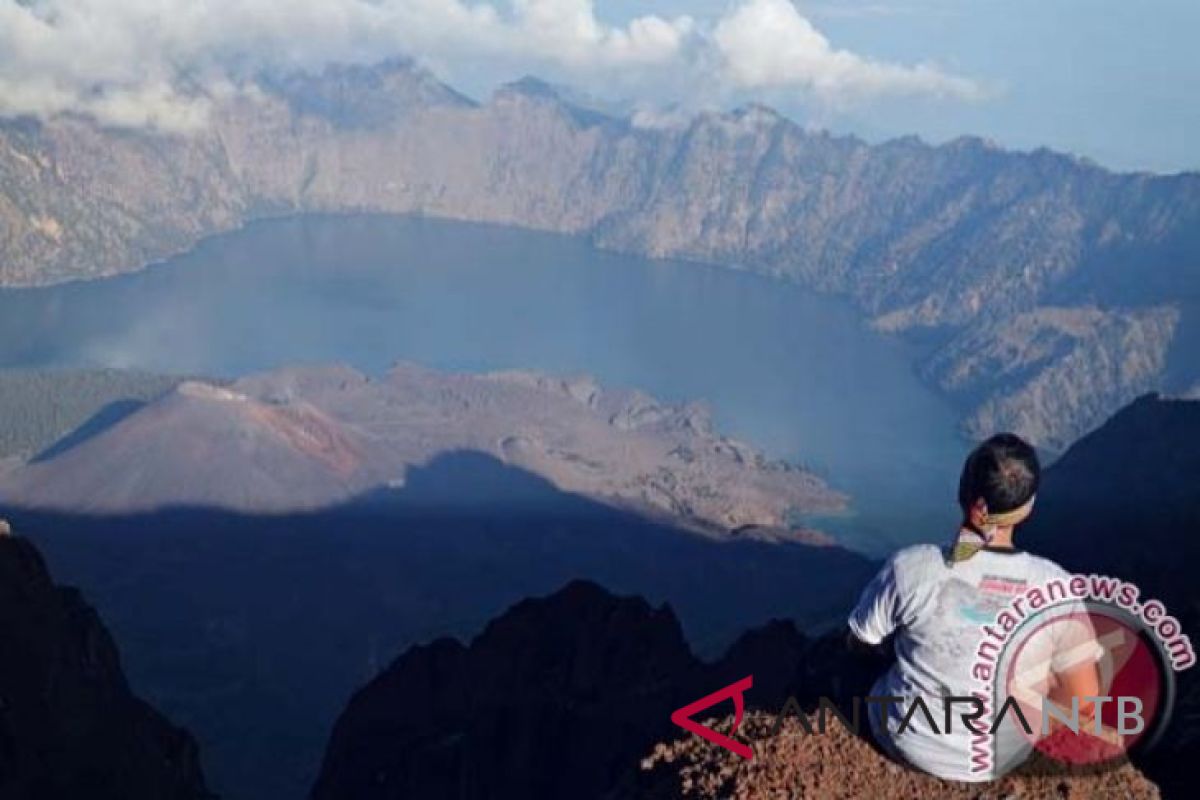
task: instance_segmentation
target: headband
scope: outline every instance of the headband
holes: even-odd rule
[[[1017,525],[1025,520],[1030,514],[1037,495],[1031,497],[1026,502],[1014,509],[994,514],[990,513],[985,516],[984,527],[1005,527]]]
[[[951,564],[969,559],[988,544],[989,540],[982,535],[973,531],[961,530],[951,550],[949,560]],[[987,514],[983,521],[983,527],[1002,527],[1014,526],[1024,521],[1030,515],[1036,495],[1017,508],[994,514]]]

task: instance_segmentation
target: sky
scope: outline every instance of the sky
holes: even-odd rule
[[[482,99],[503,82],[531,74],[565,86],[601,106],[627,111],[644,124],[668,124],[701,110],[764,102],[809,127],[855,134],[873,141],[914,133],[936,143],[970,133],[1019,150],[1045,146],[1087,157],[1113,169],[1167,172],[1200,169],[1200,57],[1195,40],[1200,24],[1200,0],[660,0],[12,0],[0,0],[0,116],[87,113],[110,125],[185,130],[203,126],[213,98],[247,89],[262,72],[317,69],[330,62],[367,63],[408,54],[458,89]]]

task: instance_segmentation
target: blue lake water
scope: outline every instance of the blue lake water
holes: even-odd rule
[[[192,251],[146,271],[117,278],[41,289],[0,291],[0,366],[94,365],[231,376],[292,363],[344,362],[375,374],[401,358],[451,370],[535,368],[558,373],[590,373],[606,384],[639,387],[665,400],[705,399],[724,431],[749,441],[772,455],[805,464],[854,497],[853,514],[820,523],[850,545],[878,554],[906,541],[943,540],[952,531],[957,470],[967,446],[956,434],[956,413],[949,403],[915,377],[911,346],[870,331],[848,303],[775,280],[717,267],[646,259],[598,251],[579,239],[491,226],[379,216],[293,218],[255,223],[241,231],[207,240]]]

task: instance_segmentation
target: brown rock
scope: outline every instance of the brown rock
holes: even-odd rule
[[[998,781],[982,784],[966,784],[942,780],[888,760],[870,745],[835,723],[823,734],[808,734],[795,718],[787,719],[777,734],[771,736],[775,721],[774,715],[750,711],[743,721],[738,737],[753,741],[755,757],[749,761],[694,736],[656,745],[641,767],[648,777],[642,797],[651,800],[671,798],[782,800],[850,800],[885,797],[895,800],[935,797],[965,800],[997,800],[1047,798],[1110,800],[1151,800],[1160,797],[1159,789],[1128,762],[1097,768],[1069,768],[1039,756]],[[710,720],[704,724],[727,731],[732,719]]]

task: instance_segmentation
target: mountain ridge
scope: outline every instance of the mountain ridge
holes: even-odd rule
[[[37,548],[27,540],[13,535],[7,523],[0,519],[0,637],[6,648],[0,668],[0,796],[12,800],[87,796],[99,800],[216,800],[206,787],[196,743],[189,733],[175,726],[132,692],[124,676],[117,648],[99,616],[77,590],[54,583]]]
[[[970,436],[1009,426],[1058,451],[1128,401],[1160,385],[1179,318],[1200,302],[1200,174],[1119,174],[1046,149],[1014,154],[970,137],[933,147],[906,137],[878,145],[811,132],[762,107],[697,116],[683,126],[642,126],[569,104],[543,85],[508,85],[480,105],[466,99],[409,62],[396,61],[374,68],[348,68],[235,95],[215,103],[209,127],[189,136],[103,129],[80,118],[0,123],[0,282],[12,287],[115,274],[185,250],[201,238],[261,217],[310,212],[374,212],[419,214],[584,235],[603,248],[745,268],[850,297],[876,326],[895,333],[933,331],[941,346],[922,366],[927,378],[961,403]],[[971,335],[1016,341],[1021,348],[1055,336],[1059,345],[1028,374],[1007,375],[1000,389],[955,380]],[[1090,307],[1100,318],[1093,331],[1063,337],[1063,319]],[[1119,365],[1099,380],[1078,371],[1079,361]],[[984,406],[980,393],[1013,401]]]
[[[419,797],[498,798],[755,798],[793,795],[838,798],[873,797],[886,795],[982,798],[1019,797],[1159,797],[1158,788],[1127,762],[1108,770],[1072,770],[1052,764],[1029,765],[991,785],[973,785],[944,781],[892,761],[833,721],[824,733],[801,730],[792,711],[782,711],[792,699],[808,712],[825,696],[841,709],[865,694],[887,659],[848,650],[843,629],[815,637],[802,634],[791,621],[777,619],[744,632],[718,659],[699,660],[689,648],[670,605],[654,607],[638,596],[618,596],[591,582],[575,580],[547,596],[526,599],[508,608],[468,642],[445,637],[406,651],[353,695],[332,731],[311,799]],[[754,684],[742,694],[746,712],[738,738],[751,738],[756,757],[749,761],[673,726],[671,712],[749,674]],[[711,719],[729,709],[727,699],[696,721],[723,732],[733,727],[731,718]]]
[[[1200,399],[1174,398],[1148,394],[1125,407],[1095,431],[1078,441],[1044,474],[1036,512],[1018,532],[1017,545],[1049,557],[1073,573],[1108,575],[1139,586],[1143,603],[1153,598],[1163,602],[1187,634],[1194,637],[1200,624],[1200,597],[1192,570],[1200,560],[1200,546],[1191,532],[1200,530],[1200,447]],[[1188,797],[1192,792],[1191,776],[1183,765],[1192,764],[1200,754],[1200,680],[1195,666],[1177,674],[1177,704],[1164,737],[1139,765],[1171,796]]]
[[[792,513],[831,513],[844,509],[845,499],[812,473],[784,462],[770,461],[753,448],[717,432],[707,409],[700,404],[666,404],[638,391],[604,388],[587,376],[568,378],[517,370],[478,374],[448,373],[401,362],[385,375],[374,379],[345,366],[284,368],[217,385],[190,379],[78,443],[0,473],[0,499],[13,506],[90,513],[128,513],[176,506],[221,508],[253,513],[277,513],[328,507],[374,491],[402,487],[411,471],[443,454],[464,451],[484,453],[543,476],[568,491],[686,525],[703,534],[724,537],[740,531],[789,539]]]
[[[618,596],[594,582],[575,580],[546,596],[524,599],[497,616],[467,642],[445,637],[407,650],[355,694],[333,728],[312,800],[406,796],[475,798],[640,797],[636,766],[658,736],[669,735],[671,710],[722,684],[758,670],[751,706],[778,708],[790,691],[807,700],[821,693],[841,697],[868,686],[875,660],[838,651],[840,633],[808,638],[790,621],[775,620],[742,634],[721,657],[705,662],[693,654],[670,605],[653,606],[640,596]]]

